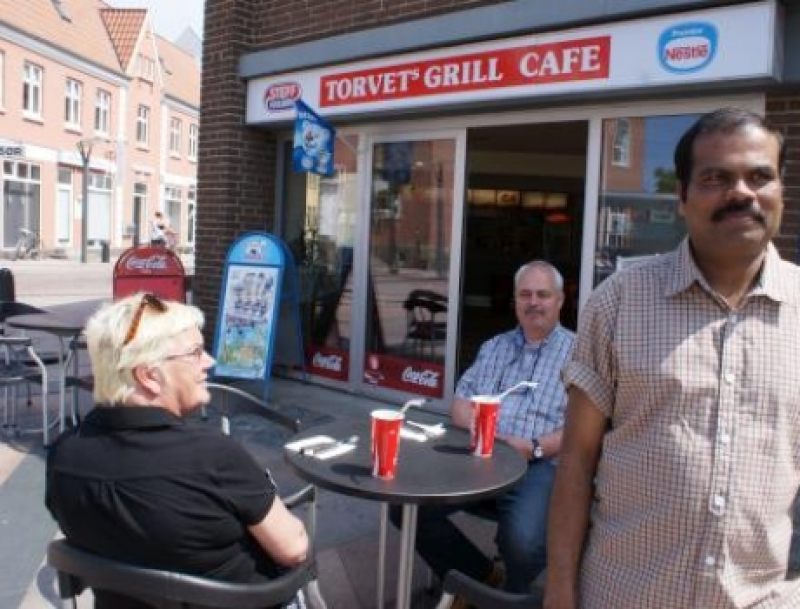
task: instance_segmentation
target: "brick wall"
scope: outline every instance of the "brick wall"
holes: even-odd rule
[[[206,338],[210,345],[216,319],[221,282],[221,268],[228,246],[241,232],[253,230],[274,231],[275,138],[272,132],[244,127],[246,86],[237,76],[239,59],[244,54],[277,46],[484,5],[495,4],[505,0],[304,0],[206,0],[198,169],[198,193],[195,276],[193,286],[194,301],[207,315]]]
[[[800,263],[800,89],[787,93],[769,95],[767,99],[766,114],[769,120],[782,128],[788,147],[786,168],[784,178],[785,189],[784,194],[785,208],[780,235],[775,239],[776,245],[785,259]]]

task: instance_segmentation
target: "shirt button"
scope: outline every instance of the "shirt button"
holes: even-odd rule
[[[726,498],[720,495],[716,495],[718,496],[715,496],[713,502],[714,502],[714,506],[718,508],[724,508],[726,504]]]
[[[725,432],[720,432],[719,439],[720,443],[724,444],[726,445],[730,443],[731,438],[729,434]]]
[[[733,383],[735,379],[735,374],[731,372],[729,372],[725,374],[724,378],[727,383]]]
[[[713,567],[716,563],[716,560],[714,556],[707,556],[705,559],[705,565],[709,567]]]

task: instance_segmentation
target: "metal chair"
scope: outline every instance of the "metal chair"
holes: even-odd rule
[[[515,594],[493,588],[477,581],[456,570],[451,570],[447,574],[443,583],[443,594],[436,609],[450,609],[457,595],[462,598],[470,605],[480,609],[538,609],[542,607],[543,597],[540,591],[536,590],[528,594]]]
[[[70,599],[73,608],[78,609],[77,596],[87,588],[95,588],[126,595],[142,601],[155,609],[226,608],[233,609],[262,608],[283,605],[291,601],[313,573],[313,561],[308,561],[273,580],[264,583],[248,584],[224,582],[191,575],[134,566],[89,553],[71,544],[65,538],[49,543],[46,562],[57,571],[59,594],[66,608]]]
[[[411,342],[416,355],[422,355],[426,344],[430,347],[430,355],[434,356],[436,343],[446,340],[447,326],[446,319],[448,307],[448,301],[446,296],[429,290],[421,289],[411,290],[403,304],[407,317],[405,343]]]
[[[87,588],[97,588],[126,595],[149,604],[155,609],[230,608],[262,608],[282,605],[289,602],[302,590],[306,600],[313,609],[327,609],[316,579],[316,563],[312,548],[310,556],[303,564],[268,582],[255,584],[230,583],[196,576],[135,566],[92,554],[75,547],[66,540],[58,540],[51,543],[48,549],[48,564],[58,571],[59,592],[61,599],[72,600],[73,607],[77,608],[76,596]],[[257,416],[278,425],[293,434],[300,430],[299,421],[275,410],[259,399],[238,388],[216,383],[208,383],[214,410],[219,413],[223,433],[230,434],[230,418],[243,414]],[[316,487],[308,485],[282,500],[290,510],[306,504],[306,526],[309,537],[313,543],[316,526]]]
[[[0,386],[4,388],[4,416],[3,427],[8,430],[17,430],[16,411],[17,401],[16,386],[23,384],[29,389],[29,384],[33,382],[40,385],[42,389],[41,401],[43,441],[46,447],[49,443],[48,398],[48,382],[47,369],[45,364],[33,348],[31,338],[22,336],[12,336],[0,335]]]

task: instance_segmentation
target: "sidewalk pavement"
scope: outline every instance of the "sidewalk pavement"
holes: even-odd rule
[[[58,606],[54,572],[43,564],[47,543],[58,534],[57,527],[43,505],[45,451],[41,445],[41,433],[0,438],[0,540],[0,565],[0,609],[36,609]],[[316,543],[321,591],[331,609],[371,609],[376,607],[376,573],[380,504],[320,490],[318,507],[318,530]],[[270,403],[278,409],[300,419],[305,428],[336,418],[365,418],[379,403],[372,399],[295,380],[273,378],[270,383]],[[284,464],[282,453],[286,437],[248,420],[243,433],[245,443],[260,463],[271,470],[279,486],[287,493],[303,484]],[[421,560],[416,559],[412,607],[422,609],[434,607],[439,597],[438,591],[427,591],[428,572]],[[390,525],[387,545],[386,606],[394,605],[399,536]],[[462,515],[457,521],[490,555],[494,553],[493,527],[484,521]],[[26,408],[21,400],[22,426],[33,425],[39,420],[38,408]],[[53,348],[54,337],[32,333],[43,349]],[[91,406],[91,396],[82,392],[80,403],[84,414]],[[83,595],[79,608],[86,609],[92,606],[90,595]],[[50,398],[50,407],[55,415],[57,398]],[[249,386],[249,390],[258,395],[258,386]]]

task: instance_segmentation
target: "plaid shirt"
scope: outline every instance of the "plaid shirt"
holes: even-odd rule
[[[475,361],[458,382],[455,393],[457,397],[469,398],[475,395],[497,394],[522,381],[535,381],[539,383],[536,389],[525,388],[512,393],[503,399],[498,419],[497,433],[501,435],[531,439],[540,437],[563,427],[566,402],[566,393],[560,377],[561,371],[571,355],[574,339],[573,333],[558,324],[548,337],[537,345],[528,344],[521,328],[498,335],[483,344]]]
[[[771,245],[759,280],[736,312],[714,293],[693,261],[687,240],[676,251],[611,277],[594,292],[582,313],[574,358],[565,371],[565,383],[580,387],[610,421],[595,479],[595,498],[581,573],[581,608],[800,608],[800,584],[785,581],[792,530],[792,507],[800,478],[800,268],[781,259]]]

